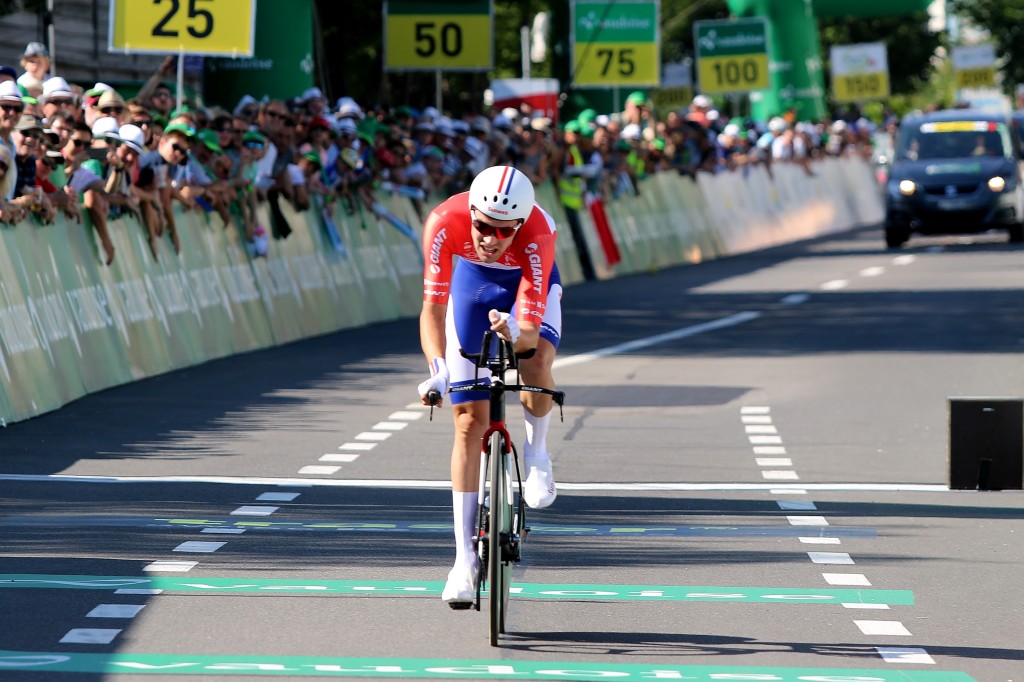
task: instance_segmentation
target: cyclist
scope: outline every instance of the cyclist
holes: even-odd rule
[[[535,203],[533,185],[526,175],[510,166],[495,166],[478,173],[468,191],[453,196],[429,213],[424,226],[424,293],[420,324],[421,343],[432,376],[417,387],[425,405],[431,388],[445,395],[450,386],[473,384],[477,372],[473,363],[460,355],[459,348],[475,353],[487,328],[513,343],[517,352],[536,348],[536,355],[519,363],[522,383],[555,389],[551,370],[561,331],[561,283],[554,261],[556,230],[553,218]],[[482,440],[489,423],[487,392],[471,391],[452,394],[455,436],[451,459],[451,470],[456,557],[441,598],[451,605],[473,602],[478,565],[472,542],[477,516],[477,491]],[[527,475],[522,496],[531,508],[549,507],[557,495],[546,440],[552,404],[551,396],[524,392],[520,396],[525,411],[526,437],[523,451]]]

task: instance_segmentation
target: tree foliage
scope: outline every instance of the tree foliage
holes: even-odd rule
[[[986,31],[995,47],[997,58],[1001,64],[1004,91],[1011,93],[1015,85],[1024,83],[1024,3],[1019,0],[948,0],[947,11],[965,20],[972,27]]]

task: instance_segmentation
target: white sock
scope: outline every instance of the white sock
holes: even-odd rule
[[[535,416],[524,409],[526,438],[523,451],[525,460],[538,459],[548,459],[546,438],[551,416],[550,411],[542,417]]]
[[[454,532],[456,544],[456,564],[471,565],[475,555],[472,543],[472,536],[475,531],[478,511],[478,495],[477,491],[467,492],[452,491],[453,507]]]

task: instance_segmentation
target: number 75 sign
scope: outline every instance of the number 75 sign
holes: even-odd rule
[[[572,0],[572,25],[573,85],[577,87],[640,86],[655,86],[659,84],[660,68],[660,3],[656,0],[620,0],[616,2],[593,0]]]
[[[247,57],[253,55],[256,8],[256,0],[112,0],[110,6],[108,51],[130,53],[177,53],[218,56]]]

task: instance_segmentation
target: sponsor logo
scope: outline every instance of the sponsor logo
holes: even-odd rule
[[[430,261],[434,264],[439,264],[441,257],[441,250],[447,235],[446,234],[446,228],[442,228],[436,235],[432,243],[430,253]]]
[[[494,213],[508,216],[509,212],[494,206],[490,206],[486,208],[486,212],[490,213]]]
[[[441,271],[441,266],[436,263],[431,263],[429,266],[429,270],[431,274],[438,275]]]

